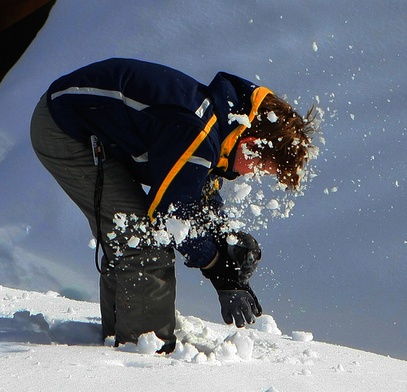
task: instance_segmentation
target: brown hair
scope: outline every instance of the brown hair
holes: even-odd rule
[[[312,107],[304,118],[294,111],[289,104],[277,96],[272,94],[268,94],[261,103],[258,109],[257,114],[251,124],[251,127],[246,129],[242,137],[252,136],[264,142],[255,144],[254,152],[259,154],[262,161],[273,161],[278,165],[277,172],[277,177],[279,182],[287,186],[287,190],[295,190],[299,187],[301,178],[298,172],[303,168],[305,164],[309,159],[309,149],[314,147],[311,144],[310,133],[315,131],[311,124],[315,118],[314,111],[314,107]]]

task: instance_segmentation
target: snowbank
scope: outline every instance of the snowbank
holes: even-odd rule
[[[108,342],[102,345],[100,341],[100,318],[98,304],[76,301],[61,297],[55,292],[41,293],[16,290],[0,286],[0,357],[2,361],[0,372],[0,390],[15,391],[27,390],[32,391],[147,391],[243,391],[274,392],[303,391],[321,392],[352,391],[365,392],[380,391],[405,392],[407,385],[407,362],[338,346],[334,346],[313,341],[308,332],[294,331],[292,336],[282,335],[271,315],[262,316],[252,328],[239,329],[205,321],[196,317],[177,315],[177,347],[172,355],[159,355],[154,353],[159,343],[154,334],[145,334],[138,345],[128,344],[115,348]]]

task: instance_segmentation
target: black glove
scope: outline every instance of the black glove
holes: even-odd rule
[[[261,258],[261,250],[257,242],[254,237],[249,234],[241,232],[236,233],[237,241],[235,245],[227,245],[227,253],[230,259],[235,261],[237,264],[239,281],[243,283],[247,283],[250,278],[255,270]]]
[[[239,290],[217,290],[221,307],[221,314],[223,319],[226,324],[232,324],[234,320],[236,327],[243,327],[246,323],[251,324],[255,323],[255,318],[261,316],[262,312],[262,309],[256,297],[251,288],[247,285],[245,289]]]
[[[246,322],[250,324],[255,321],[255,317],[259,317],[262,313],[262,309],[253,291],[248,283],[248,281],[256,268],[261,256],[261,252],[257,242],[250,234],[240,232],[236,234],[237,240],[236,245],[230,245],[223,241],[218,244],[218,259],[215,265],[208,269],[201,269],[204,276],[210,280],[218,293],[221,306],[221,312],[225,323],[229,324],[233,323],[233,318],[237,327],[243,327]]]

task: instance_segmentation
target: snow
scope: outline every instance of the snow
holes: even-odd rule
[[[249,118],[246,114],[242,115],[238,114],[229,113],[228,116],[229,123],[231,123],[235,121],[239,124],[243,125],[249,128],[251,127],[251,124]]]
[[[407,362],[348,348],[313,341],[311,332],[294,331],[289,335],[283,335],[271,315],[264,315],[250,328],[239,329],[206,321],[196,317],[177,314],[176,334],[178,339],[175,351],[169,355],[154,354],[162,342],[152,333],[143,334],[137,345],[130,343],[115,348],[113,339],[108,339],[103,345],[100,341],[100,316],[98,304],[64,298],[53,292],[42,293],[0,287],[0,358],[2,365],[0,372],[0,390],[15,391],[27,390],[32,391],[120,391],[141,390],[156,391],[169,390],[174,392],[191,390],[198,391],[289,391],[355,391],[362,392],[381,391],[404,392],[407,387]]]
[[[406,391],[405,362],[389,359],[387,355],[407,359],[407,285],[406,179],[407,163],[403,155],[407,134],[405,116],[407,81],[405,70],[407,50],[404,0],[382,1],[307,2],[223,1],[174,0],[170,3],[96,0],[58,0],[49,20],[28,50],[0,85],[0,283],[3,287],[1,348],[2,378],[8,382],[0,390],[109,390],[116,389],[165,390],[330,391]],[[314,101],[325,134],[316,136],[320,149],[315,171],[307,173],[303,198],[285,194],[271,178],[244,178],[223,186],[234,228],[252,231],[263,247],[263,259],[251,282],[267,316],[256,323],[256,329],[239,331],[243,339],[229,340],[237,330],[222,326],[215,290],[195,271],[189,270],[177,261],[177,306],[185,322],[180,333],[189,332],[190,339],[178,347],[172,357],[162,357],[103,346],[96,347],[100,320],[96,303],[98,296],[98,276],[93,263],[95,241],[91,238],[85,219],[38,162],[31,149],[28,134],[31,112],[42,93],[55,78],[90,62],[113,56],[134,57],[173,66],[207,84],[220,69],[263,84],[290,101],[304,115]],[[292,332],[312,333],[313,341],[295,341]],[[386,355],[379,356],[341,347],[348,346]],[[118,217],[117,225],[127,224],[133,217]],[[129,246],[144,239],[135,234]],[[57,293],[83,301],[79,302],[60,297]],[[45,321],[51,332],[41,333]],[[253,341],[251,359],[241,358],[248,355]],[[220,340],[216,353],[213,343]],[[330,346],[322,341],[343,345]],[[140,231],[146,228],[138,221]]]
[[[278,121],[278,118],[274,112],[275,111],[270,111],[267,115],[267,119],[272,123],[274,123]]]

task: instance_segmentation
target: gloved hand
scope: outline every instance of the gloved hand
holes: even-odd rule
[[[251,324],[255,323],[255,318],[261,316],[262,312],[262,309],[256,297],[251,288],[247,285],[245,289],[239,290],[217,290],[221,307],[221,314],[223,319],[226,324],[232,324],[234,320],[236,327],[243,327],[246,323]]]
[[[261,256],[261,252],[257,242],[250,234],[240,232],[236,233],[237,241],[235,245],[229,245],[224,241],[218,245],[218,258],[214,266],[208,269],[201,269],[204,276],[210,280],[218,293],[221,306],[221,313],[225,323],[230,324],[234,321],[237,327],[243,327],[246,322],[250,324],[255,321],[255,317],[259,317],[262,313],[262,309],[253,291],[248,283],[248,281],[256,268]]]
[[[236,261],[238,269],[238,277],[239,281],[243,283],[247,283],[250,278],[255,270],[261,258],[261,250],[257,242],[254,237],[249,234],[241,232],[235,234],[237,241],[233,246],[228,244],[227,248],[227,252],[230,259]]]

